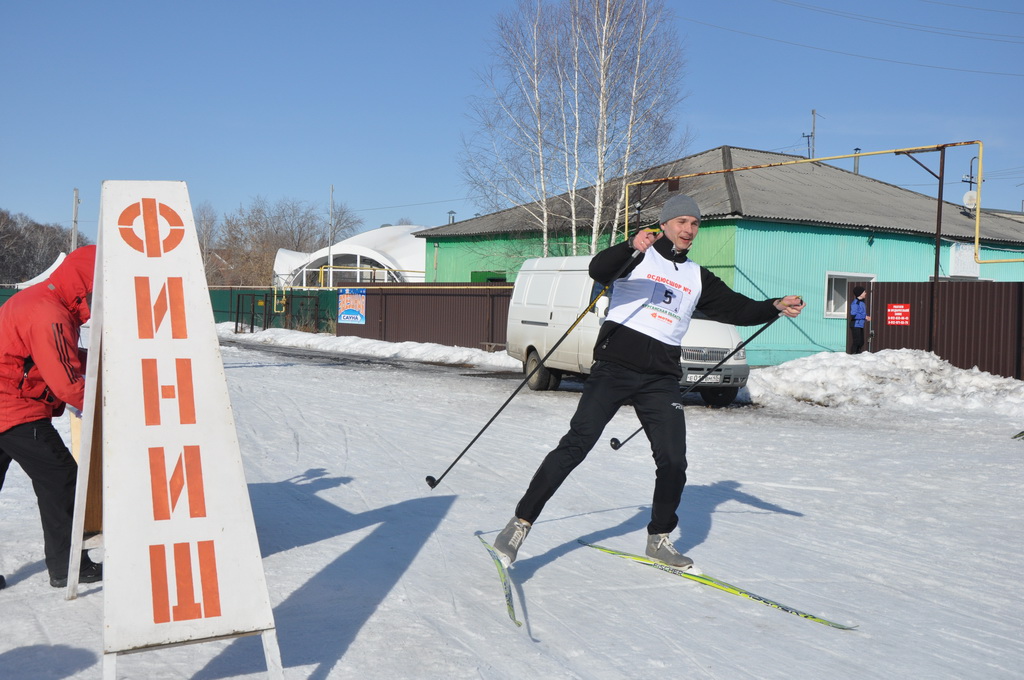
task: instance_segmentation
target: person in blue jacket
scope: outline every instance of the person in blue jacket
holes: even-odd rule
[[[850,304],[850,325],[852,332],[852,341],[851,354],[858,354],[863,351],[865,322],[871,320],[867,314],[867,310],[865,300],[867,294],[865,288],[861,286],[854,286],[853,291],[854,298]]]

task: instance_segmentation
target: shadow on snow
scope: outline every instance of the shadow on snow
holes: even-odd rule
[[[678,512],[680,519],[679,528],[680,538],[675,541],[676,548],[685,553],[702,543],[709,537],[713,516],[720,505],[731,501],[738,502],[764,511],[801,517],[802,513],[781,507],[740,490],[741,482],[724,480],[708,485],[687,485]],[[650,506],[640,506],[637,513],[615,526],[600,530],[580,537],[584,542],[599,543],[630,533],[637,533],[634,549],[624,548],[639,555],[645,552],[646,528],[650,518]],[[587,549],[574,540],[553,548],[542,554],[516,561],[512,569],[517,586],[528,580],[542,567],[576,549]]]
[[[249,489],[263,557],[374,526],[372,531],[310,578],[273,609],[283,667],[313,666],[308,677],[314,680],[327,678],[361,629],[415,559],[454,501],[454,496],[435,496],[414,499],[362,513],[351,513],[317,496],[317,492],[351,482],[351,477],[328,477],[322,468],[282,482],[249,485]],[[237,639],[193,677],[197,680],[209,680],[261,672],[266,669],[260,638],[254,636]],[[272,569],[267,575],[270,585],[273,579]]]

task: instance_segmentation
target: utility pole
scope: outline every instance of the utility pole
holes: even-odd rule
[[[815,146],[816,138],[816,110],[812,108],[812,121],[811,144],[811,158],[816,157],[816,151]]]
[[[80,204],[78,189],[74,187],[73,210],[72,229],[71,236],[70,251],[74,251],[77,247],[78,234],[77,233],[78,210],[79,202]]]
[[[812,109],[812,131],[809,135],[805,133],[801,136],[808,140],[808,158],[816,158],[816,153],[815,143],[816,141],[816,118],[819,117],[825,118],[817,114],[815,109]]]

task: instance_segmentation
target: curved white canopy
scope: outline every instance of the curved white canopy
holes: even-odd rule
[[[285,286],[319,285],[319,268],[327,264],[329,259],[337,267],[351,268],[346,270],[335,269],[333,275],[334,283],[347,283],[369,280],[384,280],[379,278],[380,270],[386,270],[387,280],[414,281],[422,282],[424,278],[426,243],[412,234],[427,227],[411,225],[382,227],[364,232],[309,254],[280,249],[275,257],[274,272],[274,285]],[[371,269],[377,270],[378,277],[373,278]]]
[[[31,279],[21,283],[16,284],[16,288],[21,289],[27,288],[35,284],[46,280],[50,275],[63,261],[66,256],[66,253],[61,252],[50,266],[44,271]]]

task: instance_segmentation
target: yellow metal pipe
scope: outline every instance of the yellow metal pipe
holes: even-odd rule
[[[425,274],[425,270],[402,270],[377,267],[362,267],[338,265],[322,265],[318,268],[318,283],[320,288],[324,287],[324,280],[325,270],[331,269],[338,270],[347,270],[371,272],[395,272],[406,273]]]
[[[980,259],[980,241],[982,180],[983,145],[980,141],[976,142],[978,146],[978,163],[977,186],[977,200],[975,210],[975,234],[974,253],[975,261],[980,264],[995,263],[1011,263],[1024,262],[1024,258],[984,260]]]
[[[628,239],[629,229],[629,191],[631,186],[639,186],[689,178],[749,170],[763,169],[800,164],[879,155],[922,152],[934,152],[946,148],[971,145],[978,145],[978,171],[977,192],[978,200],[975,210],[975,260],[979,263],[997,263],[1024,262],[1024,258],[991,260],[980,260],[980,227],[983,145],[980,140],[935,145],[866,152],[788,161],[686,174],[668,177],[637,181],[626,185],[624,226],[624,239]]]

